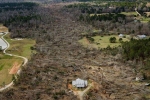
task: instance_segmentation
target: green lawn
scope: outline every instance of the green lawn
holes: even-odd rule
[[[31,52],[30,47],[34,45],[35,45],[35,40],[29,39],[18,40],[12,39],[8,36],[10,35],[8,34],[4,37],[10,44],[10,48],[7,50],[5,51],[8,53],[14,54],[26,57],[29,59],[30,59]],[[12,81],[12,75],[9,74],[9,72],[15,62],[22,63],[23,63],[23,59],[11,56],[5,55],[1,52],[0,53],[0,87],[1,87],[3,83],[8,84]]]
[[[137,15],[137,13],[135,12],[122,12],[119,14],[123,14],[127,16],[132,15]],[[101,15],[110,14],[108,13],[104,13],[100,14],[96,14],[97,15]],[[90,14],[90,16],[94,16],[95,14]]]
[[[133,15],[137,15],[137,13],[135,12],[121,12],[121,14],[128,15],[126,16]]]
[[[12,75],[9,74],[9,72],[11,68],[12,67],[14,62],[22,63],[23,62],[22,59],[14,57],[9,57],[11,56],[7,57],[9,56],[5,57],[6,56],[2,54],[0,55],[3,55],[4,58],[0,58],[0,66],[3,66],[1,70],[0,71],[0,88],[4,81],[5,84],[9,84],[12,80]]]
[[[35,45],[35,40],[29,39],[21,39],[23,40],[11,39],[9,38],[9,34],[8,33],[5,37],[5,39],[9,42],[10,46],[10,48],[6,51],[9,53],[18,55],[26,57],[29,59],[31,54],[31,52],[30,47],[34,45]]]
[[[150,18],[142,17],[141,16],[140,21],[144,23],[148,23],[150,20]]]
[[[84,37],[83,39],[79,40],[79,44],[80,43],[85,47],[89,47],[90,46],[92,48],[106,48],[108,46],[112,47],[116,47],[120,45],[121,43],[119,41],[119,36],[117,35],[112,35],[108,36],[102,36],[104,37],[100,36],[97,36],[91,37],[95,40],[93,41],[95,42],[91,43]],[[112,37],[116,37],[117,40],[116,43],[110,43],[109,39]],[[125,41],[130,41],[126,38],[122,38],[124,42]]]

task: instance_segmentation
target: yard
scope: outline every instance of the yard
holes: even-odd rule
[[[11,70],[11,66],[12,67],[14,62],[22,63],[23,62],[22,59],[18,58],[5,55],[2,53],[0,53],[0,87],[5,84],[9,84],[12,80],[12,76],[10,73],[9,75],[9,71]]]
[[[96,49],[101,48],[105,48],[109,46],[112,47],[116,47],[122,44],[119,42],[119,36],[117,35],[109,35],[105,36],[96,36],[92,37],[94,40],[93,44],[92,42],[91,44],[85,36],[83,39],[79,40],[79,44],[80,43],[85,47],[94,48],[98,48]],[[109,39],[112,37],[115,37],[116,39],[116,43],[110,43]],[[126,38],[122,38],[122,41],[130,41]]]
[[[9,42],[10,46],[10,48],[7,48],[9,49],[5,51],[8,53],[18,55],[26,57],[29,59],[30,59],[31,51],[30,47],[34,45],[35,44],[35,40],[29,39],[12,39],[8,36],[10,35],[8,33],[4,38]],[[5,84],[9,84],[12,80],[12,74],[9,74],[9,73],[15,62],[17,62],[19,64],[23,63],[23,59],[16,57],[5,55],[2,53],[2,50],[0,53],[0,87],[4,85]]]
[[[144,23],[148,23],[150,20],[150,18],[148,17],[142,17],[141,16],[140,21]]]
[[[137,15],[137,13],[135,12],[121,12],[121,14],[123,14],[127,16],[133,15]]]
[[[34,45],[35,45],[35,40],[29,39],[24,38],[26,39],[18,39],[20,38],[16,39],[12,39],[8,36],[11,34],[7,34],[5,37],[5,39],[9,42],[10,46],[10,47],[7,51],[8,53],[15,54],[21,56],[27,57],[29,60],[31,53],[30,47]]]

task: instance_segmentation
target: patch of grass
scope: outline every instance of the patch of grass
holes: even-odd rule
[[[9,42],[10,46],[11,47],[7,50],[5,51],[8,53],[9,53],[22,56],[29,58],[30,58],[31,52],[31,51],[30,47],[34,45],[35,45],[35,40],[30,39],[26,39],[20,40],[12,39],[8,36],[11,34],[7,34],[4,38]],[[9,74],[9,72],[15,62],[18,62],[18,64],[23,63],[23,59],[16,57],[5,55],[1,52],[0,53],[0,88],[5,82],[5,84],[9,84],[12,80],[12,75]]]
[[[0,71],[0,85],[4,83],[2,82],[5,82],[5,84],[9,84],[12,80],[12,75],[9,74],[9,72],[12,67],[14,62],[22,63],[23,62],[21,58],[12,57],[12,59],[0,59],[0,66],[3,66],[1,68],[3,69],[1,70]]]
[[[146,17],[142,17],[141,19],[140,17],[140,21],[144,23],[148,23],[150,20],[150,18]]]
[[[31,48],[30,50],[31,46],[35,45],[35,40],[30,39],[26,39],[26,38],[21,40],[13,39],[9,38],[9,33],[6,37],[6,40],[9,42],[10,46],[10,47],[6,52],[17,55],[23,56],[28,58],[29,60],[31,53]]]
[[[121,12],[121,14],[123,14],[127,16],[133,15],[137,15],[137,13],[135,12]]]
[[[0,65],[0,71],[3,69],[4,65]]]
[[[85,38],[84,38],[80,40],[79,39],[79,43],[80,43],[84,46],[86,47],[90,46],[92,48],[105,48],[109,46],[112,47],[117,47],[122,44],[119,42],[119,36],[117,35],[108,35],[110,36],[106,36],[100,37],[102,36],[97,36],[91,37],[95,40],[94,41],[93,43],[87,42],[89,41]],[[116,43],[110,43],[109,39],[112,37],[115,37],[116,39]],[[130,41],[126,38],[122,38],[122,41]]]
[[[99,15],[105,15],[110,13],[101,13],[102,14],[97,14],[96,13],[97,17]],[[90,15],[90,16],[94,16],[96,14],[91,14]],[[113,13],[111,13],[111,14],[115,14]]]

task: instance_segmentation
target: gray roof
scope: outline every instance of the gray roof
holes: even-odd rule
[[[88,83],[87,84],[87,80],[83,80],[79,78],[77,79],[73,81],[72,80],[72,85],[78,87],[86,87]]]

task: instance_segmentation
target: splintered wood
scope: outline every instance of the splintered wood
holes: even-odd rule
[[[12,67],[10,71],[9,70],[9,74],[16,74],[19,69],[21,65],[22,64],[18,64],[18,62],[15,62]]]

